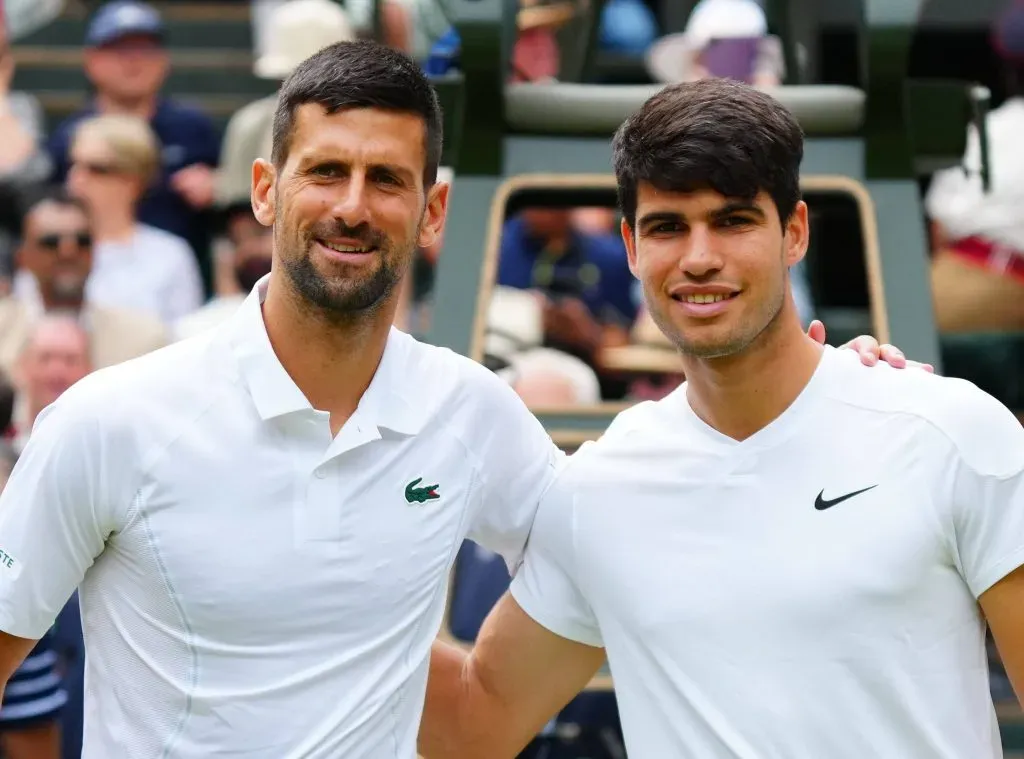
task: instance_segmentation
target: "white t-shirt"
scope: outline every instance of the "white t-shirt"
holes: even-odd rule
[[[815,376],[796,402],[773,423],[741,443],[719,434],[691,412],[683,387],[661,402],[642,404],[620,415],[602,439],[579,449],[542,503],[522,566],[512,585],[512,594],[530,616],[559,635],[607,650],[630,757],[725,759],[989,759],[1001,756],[977,597],[1024,562],[1024,429],[1002,405],[967,382],[884,366],[863,368],[854,352],[827,349]]]
[[[40,638],[79,584],[87,654],[84,759],[235,756],[250,759],[412,759],[424,697],[430,647],[443,620],[449,571],[463,539],[469,537],[517,565],[543,489],[549,485],[561,456],[542,427],[506,384],[477,363],[392,329],[382,361],[356,412],[332,440],[327,414],[313,409],[277,360],[265,331],[259,303],[265,280],[226,324],[200,336],[86,377],[43,413],[0,501],[0,630],[26,638]]]
[[[179,236],[139,223],[130,242],[99,242],[95,243],[93,266],[87,284],[86,296],[91,303],[149,313],[169,325],[198,308],[203,301],[203,288],[197,260],[189,245]]]

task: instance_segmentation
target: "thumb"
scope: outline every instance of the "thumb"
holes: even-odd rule
[[[824,344],[826,339],[826,332],[824,324],[819,320],[813,320],[810,325],[807,334],[816,342],[820,344]]]

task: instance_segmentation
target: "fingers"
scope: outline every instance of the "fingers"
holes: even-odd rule
[[[907,361],[903,353],[896,347],[890,344],[882,344],[879,350],[879,356],[881,359],[895,368],[905,368],[907,365]]]
[[[934,373],[934,366],[930,364],[924,363],[919,362],[911,360],[907,360],[906,364],[906,368],[910,368],[919,369],[925,371],[929,373]]]
[[[808,335],[816,342],[820,344],[824,344],[826,339],[826,331],[823,323],[819,320],[813,320],[810,325],[808,331]]]
[[[857,351],[863,365],[872,366],[876,365],[881,354],[881,348],[874,337],[863,335],[856,338],[842,347]]]

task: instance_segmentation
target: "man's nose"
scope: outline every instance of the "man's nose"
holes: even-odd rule
[[[722,269],[723,263],[713,236],[707,228],[697,226],[692,229],[685,240],[679,262],[679,269],[691,277],[697,279],[704,278]]]

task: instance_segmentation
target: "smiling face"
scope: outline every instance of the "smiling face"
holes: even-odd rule
[[[432,245],[442,232],[448,188],[442,183],[425,190],[423,180],[426,159],[424,119],[416,114],[375,108],[350,108],[330,114],[319,104],[309,103],[296,108],[287,157],[279,169],[264,160],[254,166],[254,212],[261,223],[274,226],[275,271],[284,271],[291,288],[307,303],[335,319],[375,313],[394,300],[398,285],[409,266],[418,247]]]
[[[624,221],[622,229],[632,271],[641,281],[650,315],[663,333],[685,354],[699,358],[716,358],[734,355],[751,347],[783,314],[796,312],[789,291],[788,268],[798,262],[806,252],[808,237],[807,206],[800,201],[783,227],[775,204],[767,193],[761,192],[751,201],[728,198],[710,189],[691,192],[665,192],[643,182],[638,185],[635,230]]]

